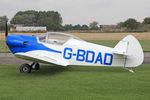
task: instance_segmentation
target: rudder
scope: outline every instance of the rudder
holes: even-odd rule
[[[113,50],[115,52],[113,53],[124,55],[126,56],[124,67],[135,67],[141,65],[143,63],[144,57],[143,50],[139,42],[134,36],[130,35],[127,36],[123,39],[115,46]]]

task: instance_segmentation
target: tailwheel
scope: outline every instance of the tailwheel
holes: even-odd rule
[[[135,73],[134,70],[128,68],[124,68],[127,70],[132,73]]]
[[[23,73],[30,73],[32,68],[30,65],[25,63],[26,64],[22,64],[20,67],[20,72]]]

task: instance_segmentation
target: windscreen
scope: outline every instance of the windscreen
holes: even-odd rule
[[[53,32],[49,32],[51,33],[46,33],[39,36],[39,41],[42,42],[52,44],[62,45],[70,39],[71,39],[74,38],[72,39],[82,40],[78,38],[69,34],[61,33]]]
[[[46,34],[43,34],[38,37],[40,42],[46,42]]]

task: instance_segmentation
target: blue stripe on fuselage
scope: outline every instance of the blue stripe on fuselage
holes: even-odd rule
[[[15,53],[22,52],[26,52],[36,50],[43,50],[52,52],[57,53],[62,53],[62,51],[55,50],[47,47],[42,44],[43,43],[39,43],[38,44],[37,39],[35,36],[21,35],[16,35],[12,34],[8,36],[7,39],[7,43],[9,48],[13,54]],[[17,46],[12,44],[15,44],[16,40],[20,42],[18,43],[22,43],[26,42],[27,44],[26,45],[22,44],[24,46]]]

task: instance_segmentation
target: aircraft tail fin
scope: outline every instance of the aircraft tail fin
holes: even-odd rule
[[[137,39],[133,36],[131,35],[129,35],[124,38],[114,47],[113,52],[115,54],[123,55],[126,56],[125,63],[124,67],[135,67],[141,65],[143,63],[144,57],[143,50],[140,44]]]

